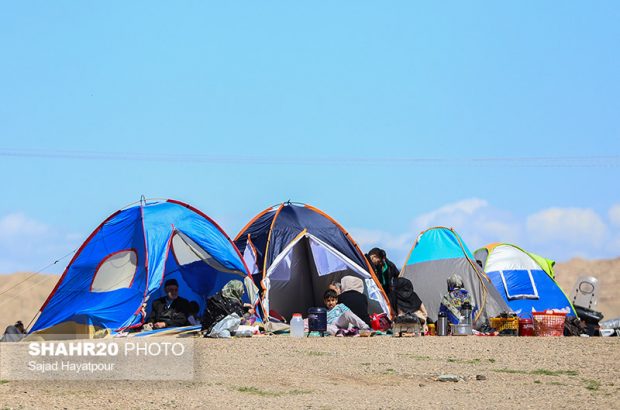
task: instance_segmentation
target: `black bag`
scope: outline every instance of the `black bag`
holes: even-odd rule
[[[580,319],[576,317],[566,317],[564,325],[564,336],[579,336],[587,333],[584,325],[582,324]]]
[[[241,317],[243,317],[244,313],[243,307],[239,302],[223,297],[220,292],[219,292],[207,300],[207,305],[203,316],[202,325],[202,330],[209,333],[216,324],[230,314],[235,313]]]

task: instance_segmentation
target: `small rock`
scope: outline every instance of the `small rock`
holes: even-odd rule
[[[445,374],[443,375],[438,376],[437,380],[443,382],[458,382],[462,380],[461,376],[449,374]]]
[[[424,387],[425,385],[421,383],[420,382],[419,387]]]
[[[484,375],[476,375],[476,380],[480,381],[487,380],[487,377]]]

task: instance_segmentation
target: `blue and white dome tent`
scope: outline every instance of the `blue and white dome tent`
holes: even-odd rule
[[[142,201],[137,205],[120,210],[111,215],[92,232],[76,253],[53,290],[41,308],[39,317],[29,332],[41,335],[73,335],[79,338],[94,337],[98,334],[124,330],[142,325],[146,318],[142,308],[145,303],[147,313],[153,299],[165,295],[162,288],[165,279],[175,278],[179,284],[179,294],[189,300],[198,301],[202,311],[207,297],[220,290],[227,281],[234,279],[244,280],[248,275],[248,270],[239,252],[225,232],[209,217],[190,205],[169,199],[160,201]]]
[[[522,317],[529,317],[533,311],[544,311],[548,309],[563,309],[567,311],[569,316],[576,316],[575,309],[555,279],[555,274],[553,269],[554,261],[524,250],[516,245],[505,243],[495,243],[479,249],[475,253],[476,259],[481,261],[488,276],[501,295],[510,307]]]

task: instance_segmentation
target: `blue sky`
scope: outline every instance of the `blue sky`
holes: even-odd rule
[[[453,225],[473,249],[492,241],[512,241],[548,257],[563,260],[575,256],[607,258],[620,256],[620,195],[617,189],[620,160],[620,52],[620,6],[615,2],[444,2],[439,6],[404,1],[388,3],[343,1],[331,4],[276,2],[86,3],[58,1],[5,4],[0,12],[0,172],[3,176],[0,209],[0,271],[37,270],[74,249],[108,214],[144,196],[175,198],[192,204],[218,220],[232,237],[256,212],[287,199],[315,204],[341,222],[365,248],[380,244],[399,265],[419,231],[432,225]]]

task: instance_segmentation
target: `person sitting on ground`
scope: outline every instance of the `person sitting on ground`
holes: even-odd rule
[[[443,297],[440,306],[439,312],[445,312],[450,323],[455,324],[459,324],[463,319],[461,312],[461,308],[464,303],[467,302],[471,305],[473,315],[476,309],[473,299],[469,293],[464,287],[463,280],[459,274],[454,274],[447,279],[447,284],[448,292]]]
[[[342,292],[338,297],[338,302],[346,306],[356,315],[370,327],[370,318],[368,312],[368,300],[364,294],[364,284],[362,279],[352,276],[344,276],[341,281],[341,288]]]
[[[426,324],[428,316],[426,309],[421,300],[414,290],[412,282],[410,280],[403,277],[399,277],[396,282],[396,286],[394,298],[395,302],[395,308],[398,316],[410,314],[414,315],[420,319],[426,330]]]
[[[369,326],[349,309],[346,305],[338,303],[338,295],[333,289],[328,289],[324,294],[324,303],[327,309],[327,330],[330,335],[336,335],[340,333],[340,331],[346,331],[352,328],[356,328],[359,330],[368,330]]]
[[[242,298],[245,291],[243,282],[236,280],[230,280],[219,292],[207,299],[207,303],[202,321],[202,329],[206,335],[210,332],[215,325],[227,316],[235,313],[242,319],[245,313],[253,314],[254,312],[250,305],[243,303]]]
[[[373,248],[368,252],[367,256],[370,261],[374,271],[382,286],[385,293],[388,295],[392,293],[395,282],[400,273],[399,269],[395,265],[395,264],[388,259],[384,250],[379,248]]]
[[[177,280],[170,279],[165,282],[164,287],[166,295],[154,301],[152,305],[152,310],[148,322],[155,329],[184,326],[189,324],[187,319],[190,309],[188,300],[179,296],[179,288]]]
[[[26,333],[23,323],[21,321],[17,321],[14,325],[11,325],[6,328],[4,333],[0,341],[1,342],[19,342],[25,337]]]
[[[188,322],[193,326],[200,325],[199,314],[200,307],[197,301],[192,301],[190,303],[189,301]]]

